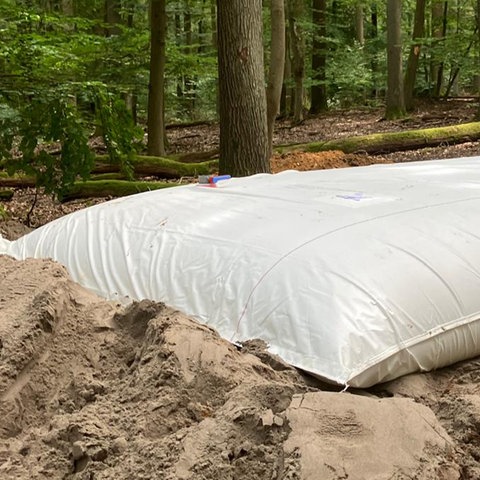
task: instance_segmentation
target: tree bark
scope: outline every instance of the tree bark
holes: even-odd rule
[[[328,110],[328,102],[326,84],[326,58],[327,54],[326,31],[326,13],[327,9],[326,0],[313,0],[312,9],[312,22],[314,28],[312,50],[312,73],[311,102],[310,113],[317,114]]]
[[[402,0],[387,0],[387,88],[386,111],[386,118],[391,119],[400,118],[405,116],[405,110],[404,89],[402,69],[402,51],[401,28],[401,22]]]
[[[269,159],[272,155],[273,141],[273,135],[275,120],[279,112],[281,94],[284,76],[285,58],[285,15],[284,0],[271,0],[271,43],[270,66],[266,93],[267,107],[268,156]]]
[[[218,56],[220,104],[220,173],[236,176],[244,176],[262,172],[269,172],[267,128],[267,114],[263,59],[262,0],[217,0],[218,26]]]
[[[164,82],[165,64],[166,60],[165,55],[166,29],[166,0],[150,0],[150,15],[151,29],[150,74],[148,104],[148,117],[147,121],[148,137],[147,150],[149,155],[161,156],[165,156],[165,132],[164,109]]]
[[[421,49],[421,45],[424,35],[425,16],[426,0],[417,0],[414,19],[413,36],[413,42],[410,49],[405,76],[404,86],[405,104],[406,110],[409,111],[413,110],[414,102],[414,90],[420,54]]]

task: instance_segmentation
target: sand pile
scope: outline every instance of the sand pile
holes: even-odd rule
[[[99,299],[71,281],[63,267],[53,262],[41,260],[18,261],[0,255],[0,471],[0,479],[251,479],[266,480],[323,479],[401,479],[444,480],[480,478],[480,383],[479,360],[431,374],[413,375],[369,391],[338,393],[309,378],[267,353],[259,341],[248,342],[241,350],[221,339],[216,332],[161,304],[145,301],[125,307]]]

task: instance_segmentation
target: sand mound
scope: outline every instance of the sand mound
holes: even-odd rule
[[[478,478],[480,399],[477,395],[478,369],[475,361],[431,375],[413,375],[370,392],[340,393],[322,390],[322,386],[269,354],[258,341],[248,342],[241,351],[220,338],[216,332],[161,304],[145,301],[124,307],[99,299],[72,282],[62,267],[50,261],[38,260],[17,261],[0,255],[0,417],[0,479],[274,479],[420,479],[425,480]]]

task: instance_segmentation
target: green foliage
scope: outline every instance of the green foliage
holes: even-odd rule
[[[44,91],[32,94],[27,102],[14,109],[3,102],[0,119],[0,155],[7,160],[7,171],[11,174],[20,171],[35,178],[38,186],[44,187],[46,192],[61,195],[79,176],[84,179],[88,178],[95,158],[88,147],[88,134],[75,106],[73,98],[68,95],[59,95],[58,91]]]
[[[329,59],[327,66],[327,90],[332,106],[349,107],[363,103],[367,95],[373,88],[373,79],[369,64],[367,64],[365,52],[362,46],[355,44],[353,46],[347,45],[342,45],[337,47],[337,54]]]
[[[131,162],[138,151],[142,148],[143,132],[142,128],[134,124],[131,113],[127,109],[125,103],[116,96],[110,93],[101,85],[95,85],[93,94],[100,128],[111,163],[120,165],[121,172],[131,179],[133,175],[133,168]]]

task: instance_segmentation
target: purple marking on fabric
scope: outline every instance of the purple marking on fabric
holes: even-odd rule
[[[361,192],[357,192],[357,193],[346,195],[337,195],[338,199],[339,198],[356,201],[360,201],[363,199],[368,198]]]

